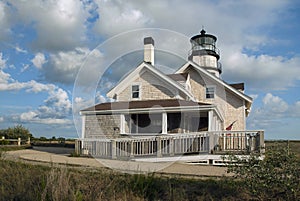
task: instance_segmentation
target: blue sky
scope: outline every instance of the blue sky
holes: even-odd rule
[[[299,24],[300,14],[300,4],[298,0],[291,1],[275,0],[263,1],[255,0],[235,1],[231,0],[217,1],[184,1],[156,0],[152,1],[54,0],[30,0],[30,3],[18,0],[0,0],[0,129],[20,124],[30,129],[34,136],[59,137],[77,137],[76,126],[74,126],[72,104],[88,106],[95,102],[108,101],[104,93],[117,82],[119,78],[142,60],[142,54],[137,52],[134,57],[129,55],[115,63],[116,69],[106,71],[107,77],[103,76],[100,82],[101,90],[92,94],[93,100],[74,95],[74,84],[78,73],[83,64],[98,64],[97,60],[86,61],[86,57],[100,58],[103,53],[95,48],[104,43],[109,44],[116,40],[116,36],[132,30],[149,28],[166,29],[190,37],[198,33],[204,25],[207,32],[218,37],[217,45],[221,52],[221,62],[223,66],[222,78],[229,83],[245,81],[246,93],[255,98],[247,124],[247,129],[265,129],[266,139],[300,139],[300,127],[299,123],[300,115],[300,28]],[[112,45],[104,50],[113,53],[117,51],[117,45]],[[130,41],[124,40],[118,43],[124,46],[130,46]],[[82,82],[89,82],[89,75],[82,76]],[[121,55],[115,55],[110,58],[117,58]],[[156,35],[155,42],[160,41]],[[173,68],[178,68],[173,62]],[[102,67],[99,62],[98,69]]]

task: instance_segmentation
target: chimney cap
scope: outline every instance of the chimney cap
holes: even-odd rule
[[[154,41],[152,37],[147,37],[145,38],[144,39],[144,45],[150,44],[154,45]]]

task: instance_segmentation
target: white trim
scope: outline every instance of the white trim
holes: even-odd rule
[[[216,86],[214,85],[207,85],[205,86],[204,87],[204,91],[205,89],[204,95],[205,93],[205,99],[212,100],[214,100],[216,97]],[[207,98],[207,88],[213,88],[213,98]]]
[[[156,68],[149,64],[144,62],[142,62],[138,67],[131,72],[113,88],[107,93],[107,96],[111,98],[113,98],[115,94],[118,94],[128,87],[128,85],[132,83],[133,81],[139,77],[139,72],[143,69],[145,68],[151,72],[155,75],[159,77],[167,82],[177,89],[181,91],[187,96],[188,96],[190,100],[195,101],[195,100],[192,94],[186,90],[183,86],[167,76]]]
[[[134,82],[129,86],[131,86],[130,91],[130,100],[140,100],[142,96],[142,86],[140,82]],[[134,98],[132,97],[133,95],[132,87],[134,86],[138,86],[139,90],[138,89],[139,94],[138,98]]]
[[[190,61],[188,61],[188,62],[178,69],[175,73],[183,73],[186,69],[187,67],[192,66],[197,70],[204,74],[218,83],[222,85],[226,88],[232,92],[236,95],[242,98],[250,103],[250,106],[248,107],[251,107],[252,100],[253,101],[251,97],[249,97],[241,92],[237,90],[223,81],[217,77],[213,75],[204,69],[194,62]]]

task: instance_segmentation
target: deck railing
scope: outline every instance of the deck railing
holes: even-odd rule
[[[212,131],[210,132],[205,132],[182,134],[172,134],[156,136],[129,136],[121,138],[109,139],[98,139],[94,138],[88,139],[79,139],[76,144],[76,151],[79,153],[96,157],[117,159],[118,158],[147,157],[146,156],[152,157],[175,156],[173,155],[192,154],[206,153],[208,154],[219,153],[219,154],[231,152],[238,153],[264,152],[264,135],[263,131]]]

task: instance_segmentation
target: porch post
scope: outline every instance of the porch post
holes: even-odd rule
[[[164,112],[162,114],[162,134],[167,134],[167,114],[168,113]]]
[[[82,141],[84,139],[85,135],[85,129],[86,115],[83,115],[82,118],[82,126],[81,130],[82,129],[81,135],[81,139]],[[80,146],[81,151],[82,150],[84,146],[84,144],[81,140]]]
[[[83,139],[85,135],[85,127],[86,115],[83,115],[82,118],[82,126],[81,130],[82,128],[81,132],[82,130],[81,134],[81,138]]]
[[[213,130],[217,130],[217,118],[214,114],[213,117]]]
[[[208,112],[208,131],[212,131],[214,126],[214,124],[213,119],[214,121],[213,115],[213,111],[211,110],[209,111]]]
[[[126,115],[122,114],[120,116],[120,134],[125,134],[125,116]]]

